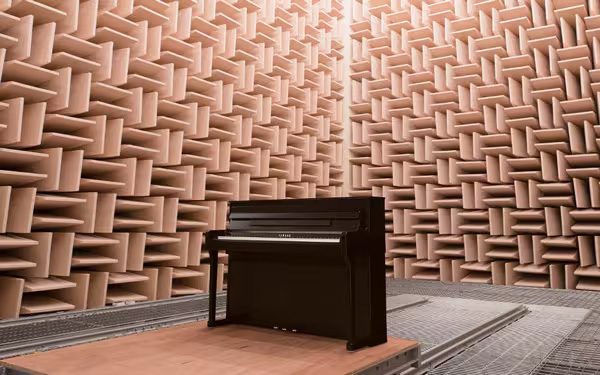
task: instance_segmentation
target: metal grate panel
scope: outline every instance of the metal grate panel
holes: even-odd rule
[[[483,327],[488,323],[514,310],[520,305],[508,303],[494,303],[452,298],[432,297],[426,303],[401,310],[388,313],[388,336],[402,338],[421,342],[421,351],[424,355],[437,346],[450,341],[478,327]]]
[[[427,297],[428,302],[388,314],[388,334],[393,337],[399,337],[419,341],[421,345],[421,356],[419,366],[414,368],[393,372],[395,374],[423,374],[429,369],[445,361],[495,331],[518,319],[526,313],[526,309],[519,304],[490,302],[442,297]]]
[[[0,323],[0,358],[17,355],[40,350],[45,350],[81,342],[90,341],[157,328],[167,325],[181,324],[190,321],[205,319],[207,315],[208,305],[208,295],[198,295],[189,297],[178,298],[161,301],[146,302],[125,306],[111,307],[72,313],[53,314],[36,317],[7,321]],[[225,293],[217,298],[217,309],[224,309],[226,301]]]
[[[428,373],[432,375],[440,375],[444,374],[453,375],[483,374],[490,375],[527,375],[570,333],[575,329],[588,313],[588,310],[582,309],[562,308],[542,306],[528,306],[531,312],[519,320],[483,340]]]
[[[433,281],[409,280],[387,279],[387,295],[410,294],[425,296],[442,296],[466,298],[480,300],[543,305],[568,307],[590,309],[590,313],[578,327],[555,347],[553,351],[534,368],[530,373],[536,375],[556,375],[577,374],[582,375],[595,374],[600,375],[600,313],[600,293],[588,291],[549,289],[473,284],[446,283]],[[519,361],[518,358],[507,358],[507,361]],[[473,369],[474,373],[485,374],[477,371],[476,365]]]
[[[538,305],[573,307],[600,311],[600,293],[589,291],[519,287],[497,285],[479,284],[451,283],[434,281],[414,280],[387,279],[387,292],[388,296],[404,294],[412,294],[426,296],[438,296],[493,301]]]
[[[600,312],[594,311],[588,318],[573,331],[569,337],[562,342],[554,350],[532,373],[541,375],[584,374],[600,374]]]

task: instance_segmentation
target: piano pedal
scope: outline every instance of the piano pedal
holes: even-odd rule
[[[278,330],[284,331],[288,331],[288,329],[286,328],[280,328],[276,326],[274,326],[273,329]],[[298,332],[297,329],[291,329],[290,331],[294,333],[297,333]]]

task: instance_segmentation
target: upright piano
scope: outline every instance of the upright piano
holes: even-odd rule
[[[336,338],[347,340],[347,350],[353,350],[386,342],[385,247],[384,198],[376,197],[333,198],[230,202],[228,230],[208,231],[205,244],[210,254],[209,314],[208,327],[230,323],[250,325]],[[216,321],[216,274],[219,250],[225,250],[228,255],[226,318]]]

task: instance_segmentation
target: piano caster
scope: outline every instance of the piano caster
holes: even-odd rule
[[[213,328],[229,324],[229,321],[226,319],[220,319],[222,320],[217,320],[213,321],[209,320],[207,322],[207,327],[209,328]]]
[[[352,342],[348,341],[346,344],[346,350],[350,352],[354,352],[359,350],[363,348],[371,347],[379,344],[381,343],[374,343],[370,342],[367,340],[361,340]]]

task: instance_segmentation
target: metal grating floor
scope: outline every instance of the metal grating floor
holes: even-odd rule
[[[436,282],[411,280],[387,280],[387,292],[397,306],[389,311],[388,326],[390,335],[424,341],[423,354],[435,352],[435,347],[468,328],[464,321],[468,321],[473,325],[495,315],[486,308],[502,309],[513,305],[546,305],[539,308],[531,307],[532,312],[514,323],[496,332],[430,371],[431,375],[448,374],[535,374],[546,375],[583,374],[600,374],[600,293],[595,292]],[[91,341],[206,318],[208,301],[206,296],[194,296],[121,307],[47,315],[0,323],[0,358],[58,347],[61,340],[68,340],[63,346],[77,343],[77,338],[82,337],[80,342]],[[425,317],[443,313],[448,317],[446,324],[435,320],[426,322]],[[587,309],[591,312],[579,326],[580,312],[573,313],[573,308]],[[221,294],[218,303],[220,310],[225,304],[225,294]],[[435,304],[435,300],[445,302],[442,310]],[[467,301],[470,307],[459,306],[466,299],[479,302]],[[571,309],[552,309],[547,306],[567,307]]]
[[[585,321],[546,358],[536,369],[532,374],[547,375],[580,374],[584,375],[591,374],[600,374],[600,312],[594,311]]]
[[[23,354],[35,351],[46,350],[81,342],[89,341],[157,328],[167,324],[171,325],[206,319],[208,307],[208,295],[184,297],[162,301],[144,302],[126,306],[112,307],[76,312],[69,312],[5,321],[0,324],[0,358]],[[217,304],[218,310],[224,308],[226,300],[224,293],[218,297]]]
[[[389,279],[387,283],[387,293],[391,296],[402,294],[411,294],[423,296],[440,296],[464,298],[488,301],[496,301],[539,305],[558,306],[589,309],[590,313],[567,337],[559,342],[546,358],[542,359],[529,373],[533,375],[560,375],[573,374],[577,375],[600,374],[600,293],[588,291],[562,290],[474,284],[444,283],[432,281],[406,280],[399,280]],[[517,363],[522,360],[514,357],[503,359],[510,363]],[[472,373],[483,374],[489,373],[478,371],[474,368]],[[442,366],[437,374],[444,374]]]
[[[447,342],[508,313],[520,306],[516,304],[506,303],[494,303],[452,298],[432,297],[425,303],[397,311],[392,312],[388,314],[388,335],[392,337],[408,339],[421,342],[421,352],[425,354],[437,346]]]
[[[433,281],[387,279],[387,295],[391,296],[403,294],[413,294],[425,296],[437,296],[516,303],[534,305],[541,305],[583,308],[600,311],[600,293],[591,291],[581,291],[557,289],[548,289],[481,284],[449,283]]]
[[[444,374],[453,375],[481,374],[492,375],[527,375],[538,366],[559,343],[577,327],[590,311],[590,310],[559,307],[537,306],[528,306],[530,313],[524,317],[491,335],[428,373],[432,375],[440,375]]]

